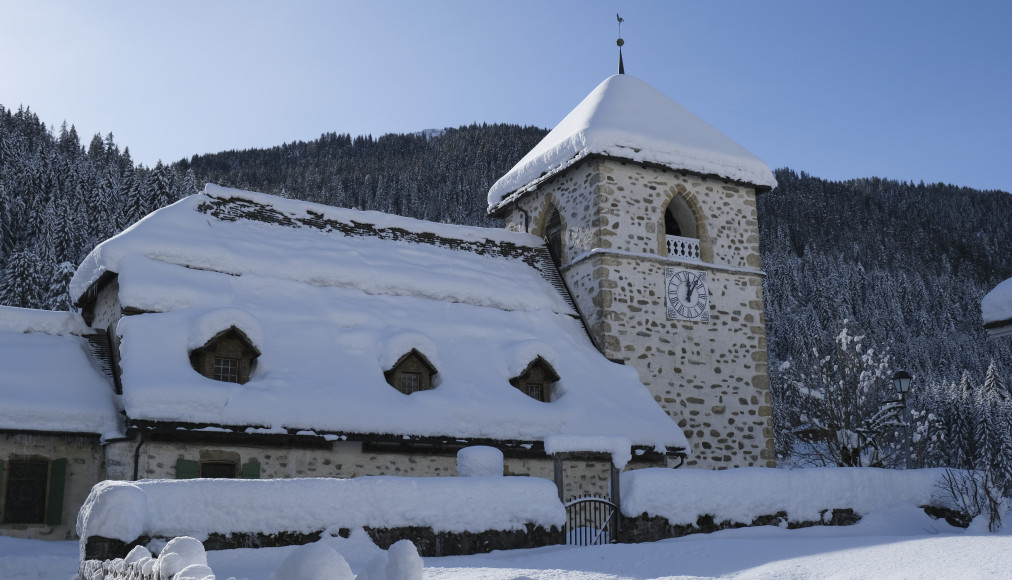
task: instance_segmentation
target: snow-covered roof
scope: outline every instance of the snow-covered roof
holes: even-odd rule
[[[40,311],[0,306],[0,380],[0,429],[18,431],[89,433],[112,437],[121,432],[112,384],[108,377],[98,368],[89,353],[88,341],[80,335],[89,331],[80,316],[67,312]]]
[[[592,345],[572,307],[543,274],[548,262],[541,239],[504,230],[445,225],[378,213],[336,208],[208,185],[206,191],[155,212],[120,235],[101,244],[86,258],[71,284],[75,300],[107,272],[117,273],[121,307],[135,313],[118,323],[125,412],[133,420],[262,427],[267,431],[462,437],[539,441],[549,434],[623,435],[636,445],[686,447],[684,435],[653,400],[633,369],[609,362]],[[248,383],[214,382],[193,370],[187,353],[234,324],[261,353]],[[432,390],[405,395],[386,384],[384,372],[414,348],[437,369]],[[509,384],[539,355],[560,375],[555,400],[542,404]]]
[[[487,199],[490,211],[514,197],[534,188],[540,183],[589,155],[597,154],[655,164],[706,175],[715,175],[735,181],[773,188],[776,182],[768,165],[756,156],[686,109],[643,81],[621,73],[608,78],[597,87],[534,148],[490,189]]]
[[[981,307],[983,322],[993,336],[1002,336],[1012,333],[1012,277],[997,285],[981,300]]]

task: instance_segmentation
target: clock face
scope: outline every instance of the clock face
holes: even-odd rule
[[[702,321],[709,321],[709,308],[707,282],[705,273],[673,268],[665,268],[667,319],[680,319]]]

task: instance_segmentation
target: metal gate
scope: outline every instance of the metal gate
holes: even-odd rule
[[[618,506],[607,498],[596,496],[587,496],[570,500],[565,504],[567,517],[566,530],[566,543],[570,545],[588,546],[593,545],[600,545],[616,542],[618,534]]]

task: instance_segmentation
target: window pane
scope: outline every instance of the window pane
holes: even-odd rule
[[[46,493],[48,477],[48,461],[10,461],[9,469],[4,517],[4,523],[43,523],[45,519]]]
[[[420,373],[412,373],[406,372],[401,375],[401,391],[407,394],[419,391],[420,389]]]
[[[539,383],[527,383],[527,394],[533,398],[540,401],[544,401],[543,396],[543,384]]]
[[[235,463],[227,462],[202,462],[201,467],[200,474],[202,478],[236,478],[237,467]]]
[[[226,382],[238,382],[238,359],[233,358],[215,357],[214,362],[213,379]]]

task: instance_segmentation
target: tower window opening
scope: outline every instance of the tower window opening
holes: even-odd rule
[[[690,238],[698,238],[695,216],[688,204],[682,197],[675,197],[668,205],[667,209],[664,216],[665,234],[671,236],[676,236]]]
[[[562,253],[562,230],[561,219],[558,210],[553,210],[546,225],[545,232],[549,252],[553,260],[557,266],[561,265]]]

